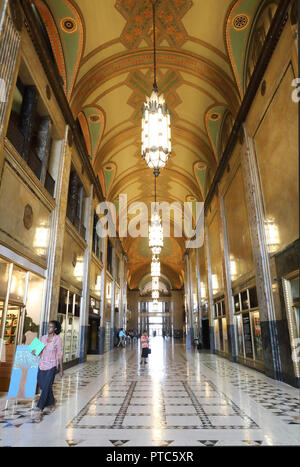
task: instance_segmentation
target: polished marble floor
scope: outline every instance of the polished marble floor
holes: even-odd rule
[[[181,341],[156,337],[151,342],[152,352],[147,365],[141,365],[139,345],[131,343],[125,349],[119,348],[101,356],[89,356],[88,361],[66,370],[62,380],[57,374],[54,386],[57,408],[54,413],[45,414],[43,421],[37,425],[34,420],[36,413],[29,404],[11,404],[5,411],[5,394],[0,400],[0,446],[68,446],[72,447],[91,446],[214,446],[300,445],[300,399],[298,390],[283,383],[274,381],[255,371],[217,356],[192,349],[188,352]]]

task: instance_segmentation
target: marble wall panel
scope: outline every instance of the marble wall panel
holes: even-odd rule
[[[51,212],[38,197],[22,180],[11,166],[6,162],[4,166],[0,189],[0,241],[4,244],[35,262],[39,262],[44,266],[46,261],[49,243],[50,220]]]
[[[226,214],[226,222],[228,239],[230,256],[230,266],[231,280],[233,281],[252,271],[254,268],[250,230],[246,204],[245,193],[241,167],[239,167],[224,197],[224,201]]]
[[[222,261],[220,261],[222,256],[220,240],[220,224],[219,213],[216,211],[208,227],[209,242],[210,256],[211,265],[212,285],[212,289],[213,295],[220,293],[224,288],[224,283]]]
[[[265,226],[269,253],[273,254],[283,249],[299,237],[298,181],[298,128],[297,107],[291,98],[291,83],[295,76],[291,63],[284,74],[281,82],[268,108],[254,137],[255,148],[262,189],[265,212]]]
[[[62,267],[61,276],[64,281],[71,284],[80,289],[82,289],[84,260],[84,249],[74,237],[67,228],[64,235],[64,243],[62,263]]]

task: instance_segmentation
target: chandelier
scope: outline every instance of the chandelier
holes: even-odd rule
[[[159,288],[159,278],[157,277],[152,277],[152,290],[157,290],[158,292]]]
[[[161,225],[161,220],[159,215],[157,211],[154,211],[154,212],[151,218],[151,223],[149,227],[149,246],[152,250],[153,255],[159,255],[163,246],[163,229]]]
[[[151,266],[151,276],[154,277],[159,277],[160,275],[160,262],[158,257],[154,256],[153,255]]]
[[[142,156],[145,160],[148,166],[154,170],[154,175],[158,176],[161,168],[165,167],[171,152],[171,138],[170,115],[166,104],[162,95],[159,96],[156,78],[156,49],[155,26],[155,6],[156,0],[152,0],[153,14],[153,36],[154,58],[154,80],[152,93],[150,97],[147,97],[143,108],[142,125]]]

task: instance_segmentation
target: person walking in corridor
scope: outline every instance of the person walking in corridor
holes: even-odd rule
[[[39,365],[37,379],[38,385],[41,390],[41,394],[37,405],[39,412],[35,420],[38,422],[42,421],[44,407],[49,407],[52,413],[55,409],[55,400],[53,394],[52,387],[58,366],[60,370],[60,376],[63,377],[63,367],[62,358],[63,354],[62,349],[62,340],[59,336],[61,329],[61,324],[57,321],[50,321],[48,327],[48,333],[41,338],[41,340],[45,346],[40,355]],[[35,351],[32,352],[34,355]]]
[[[141,365],[144,361],[144,364],[148,363],[147,360],[149,352],[149,338],[146,331],[144,331],[142,336],[141,337],[141,347],[142,349],[141,362],[140,361]]]
[[[123,330],[123,328],[121,328],[119,332],[119,342],[117,347],[119,347],[121,344],[123,348],[124,346],[125,348],[125,341],[126,335]]]

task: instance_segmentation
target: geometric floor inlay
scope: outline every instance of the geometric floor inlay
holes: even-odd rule
[[[5,398],[0,399],[0,446],[56,446],[75,447],[98,446],[116,447],[149,446],[163,447],[190,446],[206,447],[233,446],[299,445],[299,390],[273,380],[249,368],[229,361],[219,356],[186,348],[182,340],[155,338],[151,339],[152,352],[146,365],[140,366],[140,344],[127,345],[125,349],[119,348],[100,356],[90,356],[88,360],[65,371],[63,379],[56,375],[54,388],[57,410],[52,414],[46,414],[40,424],[35,423],[36,412],[30,410],[30,404],[20,403],[15,407],[11,406],[4,411]]]

